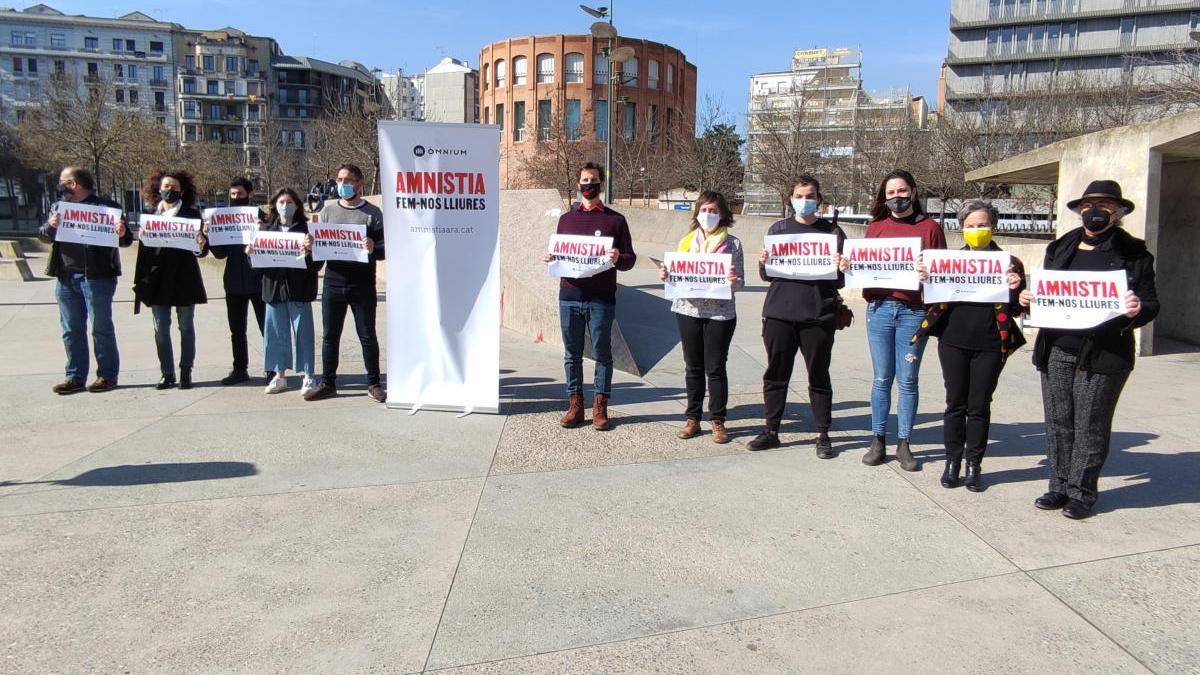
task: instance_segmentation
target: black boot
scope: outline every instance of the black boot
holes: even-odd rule
[[[221,379],[221,384],[225,386],[229,386],[238,384],[249,381],[251,378],[246,368],[240,369],[235,368],[225,377]]]
[[[165,390],[174,387],[176,384],[176,379],[174,374],[168,374],[164,373],[156,387],[157,390]]]
[[[965,480],[965,486],[968,491],[975,492],[982,492],[984,488],[981,483],[981,463],[977,460],[972,460],[967,462]]]
[[[870,466],[875,466],[880,464],[884,461],[886,440],[884,436],[880,435],[875,435],[872,441],[869,449],[862,459],[863,463]]]
[[[911,452],[908,439],[899,439],[896,450],[896,455],[902,469],[911,472],[919,470],[920,465]]]
[[[960,478],[961,462],[961,458],[947,458],[940,481],[941,486],[945,488],[952,488],[958,486]]]
[[[829,459],[834,457],[835,455],[830,439],[827,433],[820,433],[816,441],[816,446],[815,448],[817,457],[823,459]]]
[[[192,376],[190,368],[181,368],[179,383],[179,387],[181,390],[192,389]]]

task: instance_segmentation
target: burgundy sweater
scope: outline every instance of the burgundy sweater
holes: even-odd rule
[[[571,301],[600,301],[615,304],[617,281],[617,270],[628,271],[634,266],[636,258],[628,225],[624,216],[605,206],[601,210],[589,211],[573,208],[560,217],[556,233],[568,235],[613,237],[613,245],[620,253],[614,269],[610,269],[591,277],[578,279],[561,278],[559,299]]]
[[[903,219],[896,219],[890,216],[870,222],[866,234],[867,238],[921,237],[921,250],[947,248],[947,243],[943,228],[938,222],[927,216],[915,214]],[[863,290],[863,297],[868,301],[880,299],[895,299],[908,304],[922,304],[922,292],[893,289],[868,288]]]

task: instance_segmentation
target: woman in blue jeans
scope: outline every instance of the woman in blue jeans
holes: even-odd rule
[[[894,381],[899,391],[897,414],[898,435],[896,455],[904,471],[916,471],[920,467],[911,452],[909,441],[916,417],[918,402],[918,376],[926,338],[912,342],[912,336],[918,332],[925,317],[921,291],[883,288],[866,288],[863,295],[868,304],[866,319],[873,374],[871,401],[873,439],[862,463],[873,466],[882,463],[885,457],[887,422],[891,409],[891,392]],[[946,238],[941,225],[924,213],[913,176],[906,171],[896,170],[884,177],[879,186],[871,210],[872,219],[866,233],[866,238],[920,237],[923,249],[946,249]],[[850,261],[842,259],[842,270],[848,269]]]
[[[209,253],[206,237],[198,231],[196,237],[199,251],[195,253],[175,248],[147,246],[143,241],[139,243],[134,279],[134,294],[139,302],[151,308],[161,377],[156,389],[163,390],[179,385],[182,390],[192,387],[192,370],[196,353],[194,321],[195,305],[207,303],[207,297],[197,259]],[[156,215],[201,220],[201,213],[196,206],[196,191],[191,174],[186,171],[155,172],[144,181],[143,199]],[[177,381],[170,333],[173,307],[176,315],[180,337],[179,373]]]

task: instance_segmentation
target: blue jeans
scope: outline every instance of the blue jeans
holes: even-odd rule
[[[170,331],[172,322],[171,315],[172,306],[151,305],[155,335],[156,348],[162,374],[166,376],[174,376],[175,372]],[[181,343],[180,370],[190,371],[194,364],[195,354],[194,305],[176,307]]]
[[[560,300],[560,320],[565,353],[564,361],[568,396],[572,394],[582,394],[583,382],[582,372],[585,331],[591,336],[592,355],[596,363],[594,377],[594,393],[607,396],[611,393],[613,363],[611,349],[611,329],[615,314],[615,304],[598,301],[572,301]]]
[[[875,435],[886,435],[887,421],[891,408],[891,392],[893,380],[897,382],[899,397],[897,410],[898,434],[899,439],[909,439],[914,425],[918,404],[918,378],[921,361],[927,337],[912,345],[911,338],[918,331],[925,316],[924,306],[911,306],[895,300],[872,300],[867,307],[867,333],[873,368],[873,380],[871,396],[872,430]]]
[[[92,323],[93,346],[97,363],[96,376],[115,383],[119,374],[119,355],[112,315],[112,303],[117,284],[117,278],[86,279],[82,274],[64,274],[57,279],[56,296],[59,307],[64,346],[67,358],[65,369],[66,379],[82,382],[86,380],[90,367],[87,334],[87,325],[89,318]]]
[[[264,327],[264,371],[282,372],[291,368],[298,372],[310,374],[315,373],[315,343],[314,324],[311,303],[303,302],[290,302],[286,303],[267,303]],[[295,340],[295,356],[293,369],[293,335]]]

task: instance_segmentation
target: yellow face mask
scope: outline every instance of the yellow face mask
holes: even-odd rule
[[[973,249],[981,249],[986,247],[991,243],[992,237],[992,230],[989,228],[972,228],[963,230],[963,237],[966,243]]]

